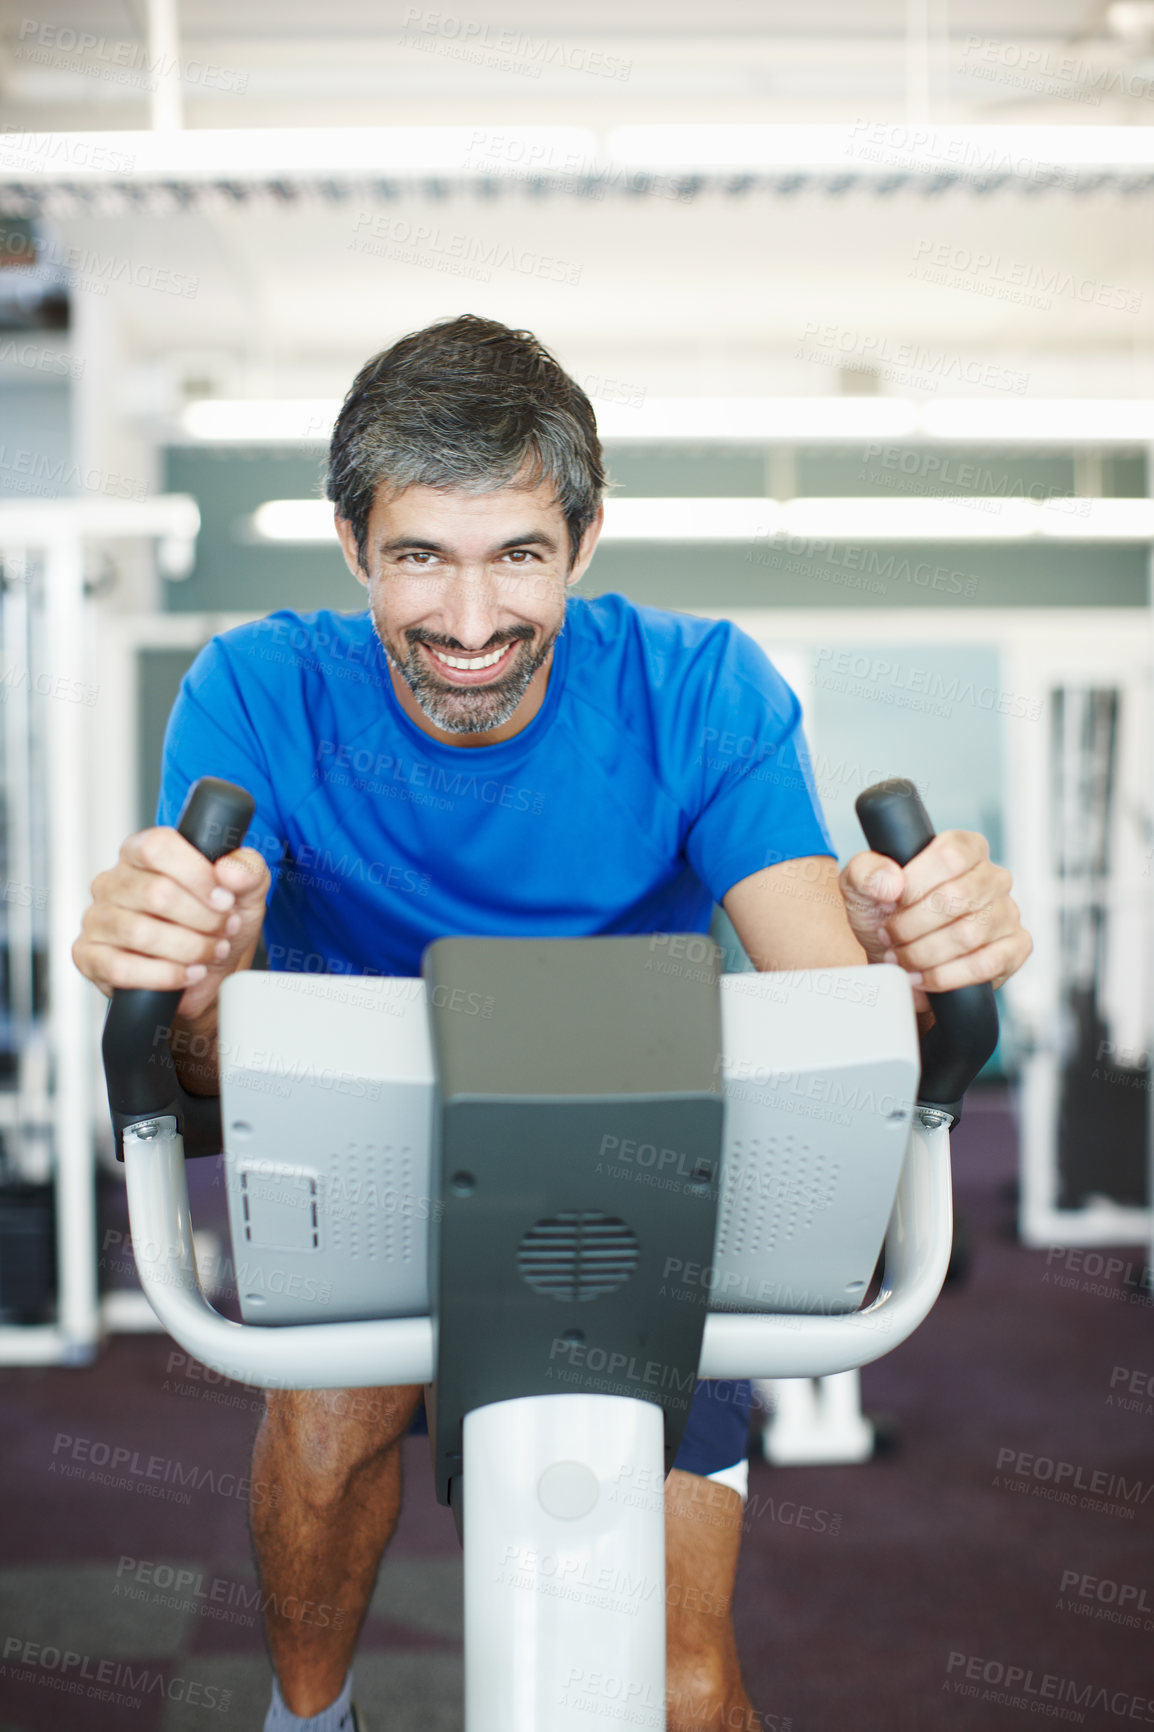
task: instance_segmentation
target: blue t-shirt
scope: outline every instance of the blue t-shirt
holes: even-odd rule
[[[256,814],[246,841],[263,853],[274,873],[264,930],[270,967],[277,970],[415,976],[425,947],[438,936],[563,936],[708,931],[713,904],[742,878],[785,859],[825,854],[835,857],[813,780],[796,697],[761,649],[734,625],[635,605],[619,594],[569,599],[540,711],[519,734],[500,744],[470,748],[439,742],[420,730],[400,707],[369,613],[279,612],[216,637],[200,652],[182,684],[166,733],[157,823],[174,825],[190,783],[204,774],[235,781],[255,796]]]

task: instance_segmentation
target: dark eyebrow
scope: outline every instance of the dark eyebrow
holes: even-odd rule
[[[421,537],[399,537],[378,543],[377,552],[383,555],[389,555],[404,551],[428,551],[439,554],[449,554],[452,550],[443,544]],[[549,552],[556,552],[558,543],[551,536],[541,530],[534,530],[522,535],[509,538],[491,551],[498,553],[536,544]]]

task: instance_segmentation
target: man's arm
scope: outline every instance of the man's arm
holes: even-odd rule
[[[853,856],[842,870],[830,856],[812,856],[782,862],[740,880],[724,895],[723,904],[754,966],[763,971],[882,962],[896,963],[909,973],[921,1032],[934,1023],[927,994],[981,981],[1000,987],[1028,958],[1034,947],[1011,894],[1011,873],[990,860],[988,842],[981,833],[955,830],[940,833],[904,867],[868,850]]]
[[[212,1096],[219,1094],[218,1004],[215,1000],[196,1018],[174,1015],[170,1043],[174,1069],[181,1084],[189,1094]],[[242,963],[241,968],[252,964]]]
[[[852,930],[840,886],[838,862],[828,856],[812,856],[782,862],[743,879],[726,894],[722,904],[752,964],[760,971],[865,965],[871,960]],[[917,1013],[918,1030],[923,1033],[935,1022],[932,1010],[923,1007]]]
[[[828,856],[814,856],[784,861],[743,878],[727,892],[722,903],[752,963],[760,972],[864,964],[870,959],[853,933],[839,887],[837,861]]]
[[[263,924],[270,879],[269,869],[260,852],[245,846],[211,863],[171,826],[156,826],[125,839],[117,865],[93,879],[92,896],[71,954],[79,970],[108,997],[116,988],[180,992],[171,1043],[176,1074],[191,1094],[213,1095],[218,1087],[217,996],[224,976],[252,965]]]

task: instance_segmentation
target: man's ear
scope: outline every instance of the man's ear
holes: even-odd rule
[[[580,580],[592,559],[604,520],[604,506],[602,502],[595,517],[585,530],[580,541],[577,556],[566,579],[567,586],[572,586]]]
[[[368,584],[368,576],[359,561],[356,537],[351,523],[334,511],[334,523],[346,565],[357,581],[367,588]]]

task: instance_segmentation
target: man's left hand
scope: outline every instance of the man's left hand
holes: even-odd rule
[[[910,973],[917,1011],[929,1010],[927,992],[942,992],[985,980],[996,988],[1022,967],[1034,948],[1010,893],[1012,873],[990,860],[987,839],[979,833],[951,829],[938,835],[903,868],[885,856],[867,850],[852,857],[838,877],[852,932],[866,951],[870,962],[895,962]]]

